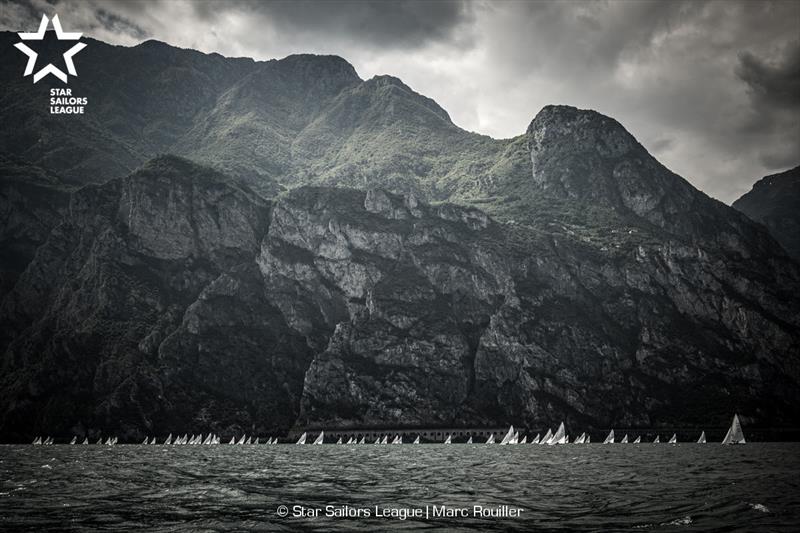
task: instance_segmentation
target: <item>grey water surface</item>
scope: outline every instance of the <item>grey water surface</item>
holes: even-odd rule
[[[442,445],[205,446],[117,445],[0,446],[0,529],[10,531],[242,531],[354,531],[421,530],[442,531],[800,531],[800,443],[753,444],[730,446],[707,444],[640,444],[540,446]],[[455,517],[431,516],[435,505],[467,514]],[[326,517],[326,507],[349,510],[362,516]],[[505,516],[474,516],[475,505],[499,512]],[[400,519],[402,511],[428,514]],[[521,509],[518,516],[507,516],[509,509]],[[278,516],[282,504],[290,515]]]

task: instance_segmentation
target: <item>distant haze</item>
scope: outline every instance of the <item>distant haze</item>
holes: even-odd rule
[[[748,190],[756,178],[800,164],[800,1],[648,2],[393,2],[337,1],[311,2],[201,1],[170,0],[133,2],[28,0],[0,1],[0,30],[35,31],[43,14],[59,14],[65,31],[76,31],[113,44],[132,45],[153,38],[181,47],[264,60],[299,53],[337,54],[351,62],[362,78],[391,73],[444,107],[458,126],[497,138],[521,135],[537,112],[546,104],[557,103],[595,109],[620,121],[662,162],[711,196],[729,203]]]

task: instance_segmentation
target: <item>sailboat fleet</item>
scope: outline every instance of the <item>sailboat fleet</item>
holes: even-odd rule
[[[543,437],[538,432],[529,442],[527,434],[520,437],[520,433],[511,425],[497,444],[506,445],[536,444],[541,445],[562,445],[570,443],[563,421],[554,433],[549,428]],[[221,437],[213,433],[193,435],[186,434],[174,437],[171,432],[161,444],[166,445],[221,445]],[[745,444],[746,442],[738,415],[735,414],[722,444]],[[258,436],[254,437],[244,434],[239,436],[232,436],[228,445],[257,445],[262,444]],[[380,436],[374,440],[374,445],[385,445],[390,443],[394,445],[403,444],[403,435],[395,434],[389,442],[390,435]],[[366,436],[360,438],[350,437],[345,443],[340,436],[335,444],[342,445],[366,444]],[[97,439],[96,445],[114,446],[119,442],[115,435]],[[37,436],[32,442],[33,445],[52,445],[54,442],[52,437]],[[587,433],[582,433],[571,442],[571,444],[591,444],[591,438]],[[311,441],[315,445],[323,445],[326,437],[323,430]],[[614,444],[616,439],[612,428],[604,439],[603,444]],[[159,444],[154,436],[144,438],[140,445],[154,445]],[[306,444],[309,438],[305,431],[295,443],[299,445]],[[495,433],[490,433],[484,444],[496,444]],[[706,432],[702,431],[696,443],[701,444],[707,443]],[[277,437],[268,437],[264,444],[271,445],[280,443]],[[442,444],[452,444],[453,434],[446,434]],[[629,444],[629,437],[625,434],[618,444]],[[667,443],[677,444],[677,434],[674,433]],[[70,445],[78,445],[78,437],[74,436],[69,442]],[[631,443],[640,445],[642,437],[638,435]],[[660,443],[660,436],[656,435],[652,442],[656,444]],[[86,436],[80,444],[88,445],[90,440]],[[420,444],[420,438],[418,434],[412,444]],[[473,444],[473,437],[469,436],[465,444]]]

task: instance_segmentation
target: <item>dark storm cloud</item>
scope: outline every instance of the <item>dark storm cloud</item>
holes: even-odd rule
[[[800,108],[800,39],[788,46],[783,56],[775,63],[769,63],[749,52],[742,52],[739,57],[740,63],[736,74],[749,86],[753,98],[758,104],[769,108],[784,109],[795,109]]]
[[[152,0],[130,1],[86,0],[27,0],[23,3],[0,0],[0,28],[35,30],[42,13],[59,13],[69,28],[115,44],[132,45],[152,37],[177,46],[264,60],[302,52],[340,55],[352,63],[362,78],[391,73],[443,106],[459,126],[498,138],[520,135],[537,112],[546,104],[565,104],[594,109],[617,119],[667,166],[709,194],[730,203],[762,176],[800,163],[800,2],[788,0],[606,1],[354,1]]]
[[[199,16],[208,21],[214,21],[223,12],[243,12],[263,17],[269,22],[286,30],[321,36],[327,35],[336,37],[347,36],[366,45],[382,48],[419,48],[433,41],[442,41],[453,37],[454,29],[470,19],[470,4],[459,0],[403,0],[392,2],[381,0],[329,0],[325,1],[301,0],[269,2],[247,0],[239,2],[223,1],[198,2],[195,7]]]

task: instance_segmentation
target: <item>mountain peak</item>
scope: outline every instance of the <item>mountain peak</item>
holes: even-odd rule
[[[630,212],[662,228],[677,220],[678,214],[690,212],[694,203],[701,195],[704,201],[709,200],[683,179],[671,172],[653,158],[641,144],[617,121],[592,110],[583,110],[568,106],[548,106],[539,111],[526,132],[532,167],[532,176],[535,186],[542,192],[558,198],[581,201],[610,208],[621,213]]]
[[[765,225],[782,246],[796,258],[800,258],[800,165],[787,171],[767,176],[756,182],[751,190],[733,203],[733,207],[744,213],[752,219]]]

